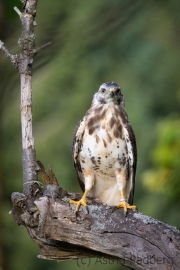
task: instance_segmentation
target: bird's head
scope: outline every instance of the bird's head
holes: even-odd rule
[[[120,86],[113,82],[106,82],[101,85],[97,93],[95,93],[93,100],[93,104],[96,105],[105,104],[120,105],[124,106],[124,98],[121,92]]]

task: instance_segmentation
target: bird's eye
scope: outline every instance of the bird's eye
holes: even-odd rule
[[[116,92],[116,94],[119,94],[120,93],[120,89],[117,89]]]
[[[106,90],[103,88],[101,89],[101,93],[105,93]]]

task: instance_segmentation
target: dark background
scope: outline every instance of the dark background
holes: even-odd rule
[[[138,162],[134,203],[138,206],[139,211],[172,225],[180,227],[179,211],[180,203],[179,194],[180,162],[180,0],[159,1],[121,0],[61,1],[39,0],[37,10],[36,43],[38,47],[51,40],[53,44],[44,50],[35,58],[33,78],[33,124],[37,157],[47,167],[50,162],[61,186],[72,193],[80,190],[71,158],[72,139],[76,124],[84,115],[91,103],[93,95],[103,82],[114,81],[120,85],[126,101],[126,108],[137,139],[138,157]],[[24,227],[18,227],[8,213],[11,209],[11,193],[15,191],[22,192],[21,137],[20,112],[20,86],[18,74],[7,58],[0,51],[0,270],[30,270],[49,269],[53,270],[66,268],[76,270],[80,268],[99,269],[125,269],[117,263],[92,260],[89,267],[87,259],[79,267],[76,261],[59,263],[52,261],[37,259],[38,249],[36,244],[31,241]],[[13,53],[21,52],[17,42],[21,34],[21,22],[12,7],[17,6],[21,9],[20,1],[14,0],[10,1],[0,0],[0,38]]]

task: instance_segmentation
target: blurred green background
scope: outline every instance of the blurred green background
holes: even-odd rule
[[[76,124],[84,115],[91,103],[93,94],[103,82],[114,81],[120,85],[125,98],[127,111],[137,139],[138,161],[134,203],[138,206],[139,211],[172,225],[180,227],[179,209],[180,205],[180,97],[180,0],[139,1],[129,0],[125,1],[121,0],[61,1],[39,0],[36,19],[38,26],[35,30],[37,37],[37,47],[51,40],[52,44],[36,56],[34,64],[33,83],[33,120],[35,141],[37,156],[46,167],[51,164],[61,186],[65,189],[72,192],[80,191],[71,157],[72,138]],[[22,192],[21,137],[20,112],[20,91],[19,76],[4,55],[0,51],[0,270],[32,270],[47,269],[54,270],[68,268],[72,270],[83,269],[126,269],[117,264],[106,264],[93,260],[90,264],[78,266],[76,261],[59,263],[52,261],[37,259],[38,249],[36,244],[31,241],[24,227],[18,227],[8,213],[11,209],[11,193],[15,191]],[[0,0],[0,38],[13,53],[21,52],[17,42],[21,34],[21,22],[13,9],[14,5],[21,8],[21,2],[17,0],[8,1]]]

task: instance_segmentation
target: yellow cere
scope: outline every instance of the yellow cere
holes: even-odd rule
[[[111,89],[108,91],[112,92],[116,89],[112,88],[109,88]]]

